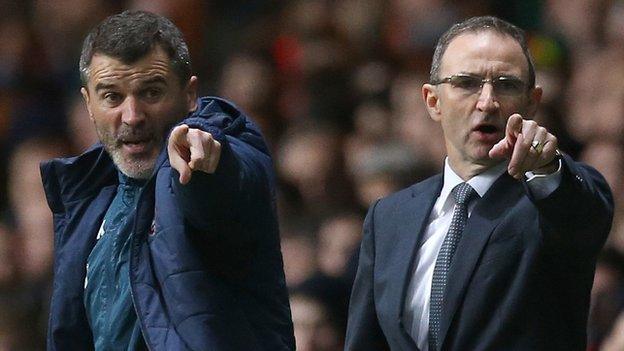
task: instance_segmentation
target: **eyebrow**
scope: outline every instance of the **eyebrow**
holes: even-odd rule
[[[141,86],[153,84],[162,84],[167,85],[167,82],[165,78],[159,75],[157,75],[146,79],[139,82]],[[98,82],[95,87],[95,91],[98,92],[102,90],[106,90],[115,88],[116,84],[114,83]]]
[[[112,83],[105,83],[99,82],[101,83],[97,83],[95,87],[95,91],[98,92],[102,90],[106,90],[114,88],[116,85]]]
[[[140,85],[159,84],[159,83],[162,84],[167,85],[167,81],[166,80],[163,76],[159,75],[157,75],[141,81],[140,84]]]

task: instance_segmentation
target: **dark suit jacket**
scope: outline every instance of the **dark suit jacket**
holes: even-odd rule
[[[468,221],[451,265],[442,314],[440,336],[441,350],[585,350],[587,318],[596,257],[606,238],[612,222],[613,202],[608,185],[597,171],[563,156],[561,185],[546,198],[538,201],[533,199],[524,182],[515,180],[505,172],[476,205]],[[358,269],[351,297],[345,350],[417,350],[416,345],[405,329],[402,319],[406,293],[422,234],[428,223],[428,217],[442,187],[443,177],[438,175],[378,201],[370,209],[365,222]]]

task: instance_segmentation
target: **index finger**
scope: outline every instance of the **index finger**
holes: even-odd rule
[[[514,114],[509,117],[505,129],[505,133],[504,137],[493,146],[488,153],[489,157],[495,159],[510,158],[512,154],[519,135],[522,129],[523,120],[520,114]]]
[[[189,130],[189,126],[185,124],[183,124],[174,128],[171,133],[169,137],[169,143],[173,142],[177,144],[182,144],[187,145],[186,138],[186,134],[187,134]]]
[[[514,144],[517,139],[518,135],[522,130],[522,125],[523,119],[521,115],[516,113],[516,114],[511,115],[507,122],[505,135],[507,139]]]
[[[189,128],[187,125],[182,125],[173,129],[170,135],[168,143],[168,151],[169,161],[172,168],[178,171],[180,175],[179,180],[181,184],[186,184],[190,180],[192,171],[188,165],[187,160],[189,156],[188,145],[186,138]]]

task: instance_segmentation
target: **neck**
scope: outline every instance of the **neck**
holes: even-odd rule
[[[494,161],[486,163],[478,163],[468,162],[461,160],[454,160],[449,154],[449,165],[456,174],[461,177],[462,180],[467,181],[475,176],[480,174],[495,166],[499,163]]]

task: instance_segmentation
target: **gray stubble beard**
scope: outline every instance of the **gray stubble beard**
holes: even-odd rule
[[[121,146],[117,146],[118,144],[117,140],[109,133],[102,131],[96,126],[96,130],[99,138],[105,149],[113,161],[118,170],[128,177],[136,179],[149,179],[154,171],[157,155],[152,159],[125,160],[121,150]],[[162,140],[160,142],[160,143],[162,147]]]

